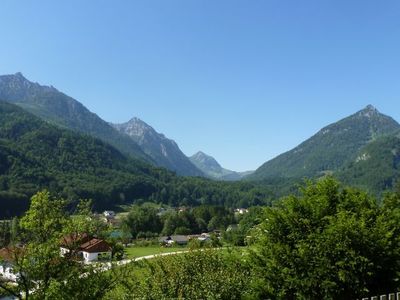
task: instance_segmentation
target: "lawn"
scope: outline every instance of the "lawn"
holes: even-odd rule
[[[138,247],[131,247],[125,248],[125,250],[127,258],[132,258],[150,255],[165,253],[170,252],[184,251],[189,249],[186,247],[178,247],[180,246],[174,247],[166,247],[156,246],[140,247],[136,246]]]

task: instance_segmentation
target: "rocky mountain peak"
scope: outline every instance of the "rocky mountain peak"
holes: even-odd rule
[[[145,124],[147,125],[146,123],[139,118],[137,117],[133,117],[127,122],[125,123],[128,124],[137,124],[137,123],[141,124]]]
[[[7,75],[0,75],[0,94],[7,94],[6,99],[13,100],[23,100],[30,97],[34,94],[38,94],[42,92],[57,92],[59,91],[52,86],[39,85],[39,83],[30,81],[20,72],[16,72],[18,73]]]
[[[14,74],[15,77],[23,80],[27,80],[23,75],[21,72],[18,72]]]
[[[199,151],[191,157],[191,159],[196,161],[201,164],[209,167],[210,168],[217,168],[217,169],[221,168],[220,164],[212,157],[208,155],[201,151]]]
[[[377,111],[377,109],[372,105],[371,104],[367,105],[364,109],[366,111]]]
[[[145,153],[151,157],[158,165],[163,166],[182,175],[197,176],[205,176],[182,152],[174,140],[168,138],[163,134],[159,133],[152,127],[137,117],[133,117],[128,122],[120,124],[110,124],[119,131],[127,135],[137,143],[139,144]]]
[[[200,158],[210,158],[212,157],[208,155],[201,151],[199,151],[193,155],[193,157]]]
[[[28,87],[32,85],[33,85],[33,83],[26,79],[21,72],[16,72],[18,73],[8,75],[4,75],[0,76],[0,83],[4,85],[7,85],[11,87],[24,87],[22,86]]]
[[[143,142],[143,139],[154,139],[152,140],[166,139],[164,135],[158,132],[152,127],[137,117],[132,117],[128,122],[120,124],[113,124],[114,127],[128,135],[132,138],[137,139],[137,142]]]
[[[216,159],[212,157],[201,151],[199,151],[189,158],[192,163],[211,178],[221,180],[225,180],[232,181],[239,180],[245,176],[249,175],[253,171],[247,172],[237,172],[223,168],[217,161]]]
[[[380,115],[380,112],[372,105],[370,104],[365,107],[365,108],[358,112],[357,116],[360,116],[370,118],[374,116],[376,116]]]

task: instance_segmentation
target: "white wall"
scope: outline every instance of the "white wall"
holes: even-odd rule
[[[60,247],[60,252],[62,257],[63,256],[68,253],[70,252],[70,250],[66,248]]]
[[[82,252],[83,258],[85,263],[96,261],[97,261],[100,259],[102,260],[107,259],[107,260],[111,258],[111,252],[106,252],[92,253],[84,252],[84,251]]]
[[[83,250],[82,254],[83,252],[83,257],[85,262],[88,262],[97,261],[98,257],[98,253],[92,253],[84,252]]]
[[[0,275],[4,278],[8,280],[15,281],[17,280],[17,275],[12,272],[12,266],[8,265],[0,265]]]

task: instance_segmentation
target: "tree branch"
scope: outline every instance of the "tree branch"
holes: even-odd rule
[[[0,288],[1,288],[7,292],[8,293],[16,297],[21,300],[23,299],[21,295],[19,294],[18,294],[11,289],[7,287],[8,286],[1,281],[0,282]]]

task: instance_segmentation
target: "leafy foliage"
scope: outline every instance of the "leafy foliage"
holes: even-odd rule
[[[201,233],[219,229],[225,230],[228,225],[235,222],[233,211],[222,206],[201,205],[193,208],[182,211],[178,211],[171,209],[160,215],[159,210],[153,205],[149,203],[141,205],[132,205],[129,209],[128,215],[124,218],[122,227],[129,230],[132,237],[138,238],[141,237],[150,237],[157,236],[161,234],[165,235],[180,234],[184,235]]]
[[[203,251],[195,251],[183,254],[160,257],[152,260],[140,262],[138,266],[130,266],[135,268],[140,267],[142,278],[134,277],[128,278],[115,289],[106,296],[106,299],[242,299],[248,291],[250,279],[249,274],[249,266],[244,263],[240,258],[232,254],[224,254],[220,251],[212,250],[207,250]]]
[[[254,228],[259,224],[260,224],[263,218],[263,207],[250,207],[248,212],[241,216],[239,216],[238,223],[237,227],[229,228],[223,234],[223,240],[235,246],[243,246],[247,244],[252,242],[251,236]]]
[[[341,189],[338,183],[330,177],[315,184],[309,184],[303,189],[301,197],[289,196],[275,207],[266,209],[264,219],[259,227],[257,251],[252,254],[258,284],[255,285],[256,295],[261,298],[270,297],[281,299],[353,299],[368,295],[399,288],[400,250],[394,245],[399,245],[400,204],[398,195],[388,197],[382,206],[378,206],[375,200],[363,192],[347,188]]]
[[[87,265],[77,262],[72,255],[60,256],[60,244],[63,236],[74,234],[92,233],[87,231],[94,219],[91,213],[81,217],[87,221],[83,224],[80,218],[73,218],[66,213],[65,206],[65,201],[51,197],[50,193],[44,190],[32,196],[30,208],[21,219],[19,241],[18,245],[11,245],[7,248],[13,267],[13,271],[17,275],[17,285],[10,286],[0,280],[0,289],[8,292],[19,299],[86,299],[101,298],[115,283],[117,276],[114,276],[113,269],[109,272],[98,272],[95,265]],[[82,213],[86,210],[79,208],[78,212]],[[78,249],[69,249],[76,252]]]
[[[0,140],[0,179],[2,192],[0,196],[5,204],[2,211],[11,213],[20,210],[22,205],[17,202],[22,201],[26,204],[28,198],[38,190],[47,187],[51,192],[60,194],[71,200],[82,198],[95,198],[97,207],[101,208],[113,204],[106,204],[111,200],[117,203],[123,202],[125,198],[148,197],[155,191],[156,185],[152,168],[140,162],[129,159],[113,148],[96,139],[51,126],[12,105],[5,103],[0,103],[0,117],[1,121]]]
[[[161,232],[162,226],[161,220],[157,214],[158,210],[154,207],[150,205],[135,205],[131,206],[128,214],[124,220],[124,226],[129,229],[132,236],[136,238],[140,233],[141,235],[144,233],[157,234]]]

